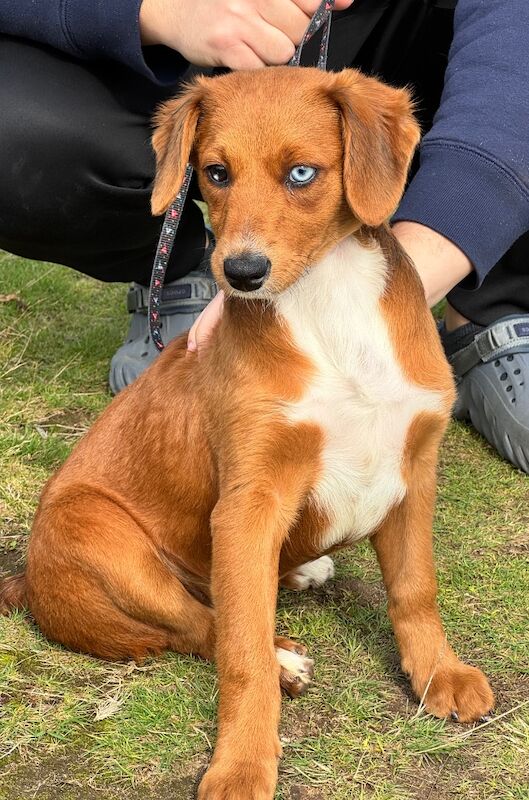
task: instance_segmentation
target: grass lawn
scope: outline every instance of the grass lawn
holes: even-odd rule
[[[464,727],[420,714],[399,668],[378,570],[367,544],[337,556],[337,580],[320,591],[298,595],[281,593],[277,629],[305,642],[316,662],[316,684],[300,701],[283,703],[281,734],[284,750],[277,796],[283,800],[408,800],[448,800],[529,800],[529,479],[503,462],[467,427],[453,424],[443,448],[436,527],[436,545],[442,614],[450,640],[462,657],[486,670],[497,696],[497,716],[489,725]],[[214,667],[173,653],[139,667],[127,664],[111,665],[69,652],[44,640],[23,614],[0,619],[0,800],[170,799],[192,798],[198,772],[207,764],[215,738],[216,679]],[[106,286],[60,267],[34,263],[0,253],[0,467],[0,574],[14,571],[22,564],[31,519],[43,483],[110,399],[106,383],[109,359],[122,339],[127,324],[123,286]]]

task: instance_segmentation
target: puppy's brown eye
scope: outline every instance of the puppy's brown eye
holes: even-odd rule
[[[228,172],[224,166],[220,164],[215,164],[204,168],[209,181],[218,186],[225,186],[228,184],[229,180]]]

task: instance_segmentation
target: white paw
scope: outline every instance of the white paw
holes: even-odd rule
[[[314,663],[312,659],[293,651],[282,648],[276,648],[276,654],[281,667],[280,678],[280,683],[283,689],[293,698],[303,695],[312,681],[314,670]]]
[[[328,580],[334,577],[334,564],[332,559],[328,556],[322,556],[320,558],[302,565],[295,570],[289,573],[285,582],[289,588],[299,591],[321,586]]]

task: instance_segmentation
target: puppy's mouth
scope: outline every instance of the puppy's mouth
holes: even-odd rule
[[[227,297],[231,297],[247,301],[255,301],[270,302],[277,296],[277,292],[270,291],[268,287],[264,286],[257,290],[250,292],[246,292],[235,289],[228,285],[223,291]]]

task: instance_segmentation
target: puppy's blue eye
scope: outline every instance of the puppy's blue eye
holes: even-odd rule
[[[316,168],[305,165],[297,165],[290,170],[288,177],[290,184],[303,185],[311,183],[314,179],[317,173]]]
[[[227,170],[223,165],[219,164],[214,164],[209,166],[205,170],[207,176],[211,182],[219,186],[225,186],[229,183],[229,178]]]

